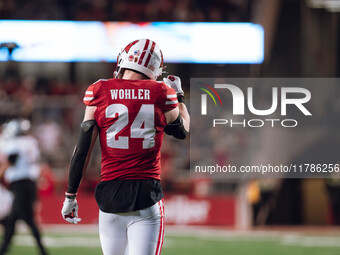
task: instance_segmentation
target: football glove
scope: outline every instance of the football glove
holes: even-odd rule
[[[184,95],[184,91],[182,89],[181,85],[181,81],[179,77],[177,76],[170,75],[166,78],[163,78],[164,83],[173,89],[174,89],[177,94],[185,96]]]
[[[63,203],[63,207],[61,211],[62,216],[64,219],[66,221],[70,223],[76,224],[81,221],[81,218],[78,217],[78,213],[79,207],[76,198],[68,198],[66,197]]]

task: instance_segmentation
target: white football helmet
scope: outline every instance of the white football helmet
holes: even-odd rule
[[[3,125],[2,134],[4,138],[10,138],[27,133],[29,130],[31,126],[30,121],[25,119],[14,119]]]
[[[140,39],[132,42],[127,45],[120,53],[117,58],[117,66],[114,72],[114,77],[118,79],[120,72],[121,74],[122,69],[130,69],[142,73],[151,79],[156,80],[162,74],[163,66],[163,57],[162,52],[157,44],[153,41],[149,39]]]

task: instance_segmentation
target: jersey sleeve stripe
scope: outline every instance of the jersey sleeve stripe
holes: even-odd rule
[[[176,101],[167,101],[166,100],[165,105],[176,104],[178,103],[178,100],[174,100]]]
[[[167,98],[170,98],[168,99],[173,98],[177,98],[177,95],[167,95]]]
[[[94,99],[94,97],[84,97],[84,99],[82,100],[86,101],[90,101]]]
[[[93,91],[87,91],[86,90],[85,95],[93,95]]]

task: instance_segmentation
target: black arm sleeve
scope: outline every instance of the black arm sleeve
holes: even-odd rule
[[[80,133],[77,144],[70,163],[69,170],[69,179],[67,191],[69,193],[76,193],[78,189],[82,176],[84,166],[86,159],[90,146],[92,138],[93,131],[96,124],[95,120],[89,120],[81,123]]]
[[[178,118],[173,122],[169,124],[164,128],[164,132],[169,135],[171,135],[176,138],[179,139],[185,139],[188,133],[185,129],[183,125],[183,120],[181,116],[179,115],[178,114]]]

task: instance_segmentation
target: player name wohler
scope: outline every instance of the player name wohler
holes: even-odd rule
[[[131,99],[146,100],[150,100],[150,90],[146,89],[113,89],[109,91],[111,92],[111,97],[113,100],[120,99]]]

